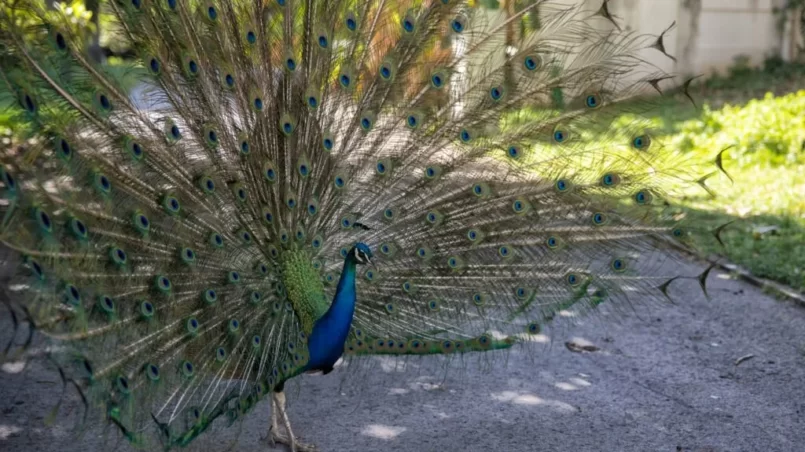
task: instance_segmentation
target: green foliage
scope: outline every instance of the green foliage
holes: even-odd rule
[[[805,90],[776,96],[771,92],[757,91],[764,88],[776,92],[790,90],[792,84],[802,85],[801,79],[797,83],[797,74],[805,74],[805,64],[779,64],[770,58],[763,68],[733,67],[729,77],[716,76],[699,85],[705,105],[698,111],[682,95],[653,99],[648,115],[639,113],[639,103],[619,106],[625,111],[604,127],[590,127],[580,132],[580,139],[589,146],[609,141],[616,144],[630,138],[620,133],[640,119],[665,148],[679,151],[686,161],[712,162],[721,150],[730,147],[723,155],[723,164],[735,183],[712,166],[713,176],[705,181],[713,196],[698,186],[691,188],[686,181],[677,181],[677,186],[667,186],[665,190],[674,194],[672,211],[659,212],[696,225],[700,230],[713,230],[726,223],[734,222],[721,233],[724,247],[704,236],[696,236],[691,244],[703,255],[719,254],[748,269],[755,275],[772,279],[799,289],[805,289],[805,113]],[[539,121],[553,114],[548,110],[524,109],[504,117],[504,123],[511,127],[532,121]],[[551,147],[535,147],[540,158],[550,157]],[[583,171],[577,167],[572,171]],[[546,168],[550,172],[557,168]]]
[[[86,8],[83,0],[73,0],[53,3],[53,9],[46,12],[46,19],[65,27],[69,27],[71,33],[86,39],[95,30],[95,26],[92,20],[92,12]],[[21,30],[25,30],[24,36],[30,39],[38,34],[44,37],[43,30],[39,24],[43,20],[33,13],[33,9],[20,7],[30,1],[26,0],[15,4],[5,3],[0,6],[0,14],[13,18],[14,23]],[[17,135],[22,132],[24,121],[18,121],[14,107],[17,102],[16,93],[9,91],[9,83],[0,83],[0,133],[4,134],[13,133]],[[0,55],[6,76],[11,78],[18,77],[24,78],[21,72],[7,69],[18,67],[19,63],[13,56],[7,55],[0,46]]]
[[[695,94],[698,98],[705,99],[713,105],[720,105],[726,102],[742,103],[751,98],[761,98],[768,92],[780,95],[799,89],[802,85],[802,80],[805,75],[805,62],[785,62],[780,56],[774,55],[765,59],[762,65],[756,67],[750,66],[748,57],[738,55],[734,60],[734,64],[727,70],[726,74],[713,74],[697,87]]]
[[[34,124],[24,118],[17,107],[18,100],[15,92],[9,90],[7,84],[0,84],[0,134],[10,134],[17,138],[27,135]],[[103,65],[103,70],[108,76],[123,91],[130,92],[142,79],[145,74],[145,69],[131,64],[115,61]],[[86,103],[90,103],[93,93],[90,91],[74,93],[75,97]],[[24,77],[24,73],[12,70],[6,73],[11,78]],[[56,98],[51,94],[43,99],[46,101],[52,101]]]
[[[86,7],[84,0],[74,0],[70,1],[55,2],[52,10],[47,10],[45,18],[63,28],[69,28],[71,35],[77,37],[88,46],[96,29],[96,24],[93,18],[93,12]],[[12,136],[12,142],[28,134],[31,123],[19,115],[17,93],[11,90],[9,83],[0,83],[0,134]],[[126,92],[134,88],[145,73],[144,69],[114,57],[102,65],[102,69],[116,85]],[[23,0],[14,8],[4,5],[0,9],[5,9],[1,12],[14,18],[14,22],[21,30],[25,30],[26,39],[47,40],[47,33],[39,23],[43,20],[33,13],[36,9],[18,7],[22,4],[31,3],[31,0]],[[0,47],[0,57],[2,57],[3,75],[10,81],[22,81],[28,76],[14,55],[5,53]],[[100,14],[100,27],[105,30],[110,28],[111,16],[107,14]],[[91,102],[92,92],[88,91],[83,93],[78,92],[74,93],[75,97],[87,103]],[[72,70],[62,66],[59,77],[67,77]],[[50,73],[50,77],[56,77],[57,73]]]
[[[45,17],[48,21],[70,27],[73,33],[85,35],[95,31],[95,26],[92,21],[92,13],[85,5],[84,0],[72,0],[72,1],[53,2],[53,9],[47,12]],[[11,3],[4,3],[0,8],[4,9],[3,13],[15,18],[16,24],[23,28],[41,23],[41,19],[34,15],[30,9],[20,7],[26,3],[30,3],[30,0],[23,0],[23,1]],[[34,33],[34,28],[29,31]]]
[[[713,110],[706,104],[700,117],[680,123],[678,132],[668,144],[688,152],[713,152],[731,145],[735,145],[729,152],[730,159],[742,167],[752,167],[761,162],[772,166],[805,162],[805,114],[805,90],[775,98],[770,92],[762,99],[751,100],[745,105],[726,105],[721,109]]]
[[[690,117],[690,110],[670,103],[649,119],[666,135],[661,139],[665,145],[678,149],[694,158],[712,159],[722,149],[732,146],[724,155],[724,166],[735,183],[720,174],[706,181],[707,186],[716,196],[711,196],[702,190],[686,191],[686,196],[676,202],[677,218],[690,221],[702,228],[712,230],[729,222],[734,222],[722,232],[723,247],[711,241],[694,238],[692,245],[703,255],[719,254],[748,269],[757,276],[773,279],[798,289],[805,289],[805,114],[805,90],[777,97],[768,92],[762,99],[753,99],[743,104],[728,104],[716,109],[706,103],[698,116]],[[780,73],[798,70],[789,66],[779,68]]]
[[[799,290],[805,290],[805,222],[792,216],[778,215],[751,215],[736,221],[735,217],[718,210],[699,210],[688,205],[680,207],[680,214],[703,227],[714,229],[731,221],[735,221],[723,231],[720,237],[724,243],[724,247],[698,237],[694,238],[692,244],[697,251],[704,256],[719,255],[749,270],[753,275],[778,281]],[[763,186],[768,189],[768,185]]]

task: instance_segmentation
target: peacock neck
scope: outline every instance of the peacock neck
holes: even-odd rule
[[[356,291],[355,287],[356,281],[356,262],[352,259],[348,257],[345,261],[340,279],[337,286],[333,302],[324,317],[335,317],[345,322],[347,331],[351,324],[355,306],[356,298]]]
[[[334,299],[324,315],[316,321],[308,341],[308,348],[310,356],[306,369],[311,370],[322,370],[326,372],[330,371],[343,353],[345,343],[352,323],[356,300],[356,262],[350,257],[346,257],[342,273],[338,283]]]

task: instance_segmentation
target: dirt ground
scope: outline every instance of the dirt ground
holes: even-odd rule
[[[358,378],[341,369],[327,376],[304,376],[288,386],[289,413],[298,435],[330,451],[805,451],[805,309],[788,302],[776,300],[743,283],[713,271],[709,279],[711,300],[706,300],[695,281],[683,281],[673,286],[674,305],[653,306],[625,316],[606,309],[577,325],[548,333],[537,355],[512,352],[505,367],[490,369],[471,359],[459,370],[445,374],[437,357],[400,362],[379,360],[370,375]],[[58,376],[38,363],[5,362],[0,373],[0,451],[130,451],[113,428],[90,430],[78,438],[72,429],[77,403],[64,405],[54,426],[46,427],[43,420],[59,394]],[[216,426],[196,441],[192,450],[275,451],[260,439],[268,426],[269,404],[264,401],[243,423],[233,427]],[[565,342],[595,345],[599,350],[591,352],[570,351]],[[698,264],[682,264],[681,273],[694,275],[702,269]]]

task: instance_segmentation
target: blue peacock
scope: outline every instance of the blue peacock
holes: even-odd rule
[[[475,4],[450,0],[276,0],[250,1],[111,0],[102,7],[114,20],[116,37],[136,58],[124,67],[137,81],[140,97],[134,100],[116,72],[86,55],[87,36],[58,11],[31,0],[0,8],[0,78],[16,102],[7,109],[24,128],[25,144],[3,148],[0,168],[2,225],[0,237],[15,271],[7,288],[16,292],[6,302],[19,320],[58,344],[49,354],[68,388],[77,390],[86,406],[85,422],[113,423],[122,437],[149,450],[187,446],[220,418],[240,419],[266,397],[272,401],[271,437],[295,450],[313,449],[295,438],[285,408],[284,383],[305,372],[330,373],[339,359],[375,355],[439,355],[501,350],[526,342],[558,314],[588,312],[601,303],[623,304],[663,297],[677,276],[640,265],[646,255],[666,255],[662,243],[708,233],[668,211],[667,200],[679,184],[703,185],[711,169],[662,144],[641,114],[657,104],[645,91],[657,90],[672,77],[646,63],[644,52],[667,59],[662,35],[643,36],[618,28],[605,0],[594,10],[536,0],[502,20]]]

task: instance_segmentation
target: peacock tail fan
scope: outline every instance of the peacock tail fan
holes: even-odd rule
[[[363,241],[372,247],[375,265],[362,268],[357,281],[357,304],[346,354],[427,355],[504,349],[527,341],[555,316],[589,311],[603,302],[628,308],[632,302],[664,297],[675,274],[658,272],[646,255],[666,255],[661,241],[708,233],[668,213],[665,200],[717,170],[711,162],[694,162],[651,134],[652,122],[645,116],[658,102],[645,94],[670,77],[646,62],[646,54],[665,58],[660,36],[644,36],[614,28],[606,8],[590,11],[556,2],[537,1],[505,20],[476,5],[448,0],[414,1],[233,1],[111,0],[102,7],[114,19],[113,36],[136,56],[134,63],[116,68],[93,61],[84,50],[87,39],[61,10],[48,10],[42,2],[26,0],[0,6],[0,78],[15,102],[7,109],[27,134],[24,144],[3,148],[0,170],[3,197],[0,240],[11,253],[10,308],[16,318],[58,343],[49,354],[70,390],[77,389],[86,404],[88,422],[99,418],[116,425],[123,437],[146,448],[186,446],[220,416],[237,420],[275,387],[306,369],[308,335],[331,302],[349,247]],[[121,80],[120,70],[136,80],[135,97]],[[526,16],[539,13],[539,27],[520,27]]]

